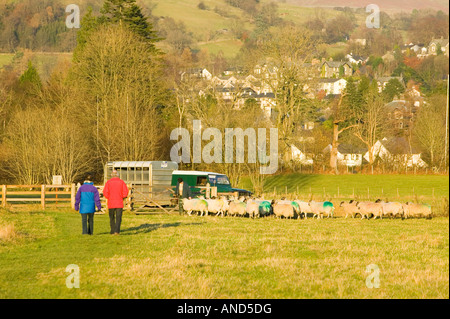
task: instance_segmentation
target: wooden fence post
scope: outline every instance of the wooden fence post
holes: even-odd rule
[[[41,204],[42,210],[45,210],[45,185],[41,185]]]
[[[6,185],[2,185],[2,207],[5,208],[6,208],[7,201],[6,198],[7,193],[7,189]]]
[[[74,209],[75,209],[75,203],[76,191],[76,187],[75,183],[72,183],[71,186],[71,208]]]
[[[211,197],[210,194],[211,193],[210,188],[210,184],[208,183],[207,182],[205,194],[205,198],[208,199]]]

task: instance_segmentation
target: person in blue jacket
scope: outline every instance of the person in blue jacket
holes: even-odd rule
[[[99,193],[97,189],[91,180],[92,179],[91,175],[87,175],[85,180],[78,190],[75,199],[75,210],[81,214],[82,220],[82,234],[86,234],[93,235],[94,218],[95,208],[97,207],[98,211],[102,209],[101,205]]]

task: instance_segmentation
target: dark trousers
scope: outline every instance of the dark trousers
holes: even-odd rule
[[[113,234],[116,233],[120,233],[120,227],[121,225],[123,208],[110,208],[109,211],[110,222],[111,232],[109,233]]]
[[[82,221],[82,234],[87,234],[91,235],[93,234],[94,222],[94,213],[83,213],[82,215],[81,213]]]
[[[179,214],[182,215],[184,214],[183,203],[183,199],[181,197],[178,199],[179,209]]]

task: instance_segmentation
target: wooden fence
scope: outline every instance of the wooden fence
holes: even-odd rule
[[[74,208],[75,204],[75,197],[79,186],[73,184],[69,185],[1,185],[1,208],[29,207],[34,204],[44,210],[48,207],[57,208]],[[170,211],[164,206],[176,206],[176,199],[172,198],[173,191],[170,187],[163,191],[151,191],[151,187],[144,192],[138,186],[134,187],[132,184],[128,184],[129,192],[128,196],[125,200],[125,209],[130,210],[141,209],[145,207],[151,207],[168,212]],[[207,198],[217,195],[217,187],[210,187],[198,187],[203,195]],[[107,200],[103,196],[103,190],[104,186],[95,186],[99,191],[102,206],[102,210],[107,207]]]
[[[35,204],[44,210],[48,207],[57,208],[57,207],[66,208],[74,208],[75,204],[75,198],[78,187],[74,184],[69,185],[1,185],[1,207],[6,208],[30,206],[30,204]],[[103,207],[107,207],[107,200],[103,196],[103,186],[96,186],[100,194],[100,199]],[[129,207],[130,201],[130,197],[126,199],[126,206]]]

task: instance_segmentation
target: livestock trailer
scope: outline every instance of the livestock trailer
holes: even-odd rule
[[[114,161],[105,163],[104,172],[104,183],[111,178],[111,174],[113,170],[117,171],[120,178],[127,184],[132,184],[133,189],[132,200],[133,206],[138,206],[142,207],[147,206],[164,206],[174,204],[170,201],[174,199],[173,198],[171,187],[172,177],[172,172],[178,169],[178,163],[170,161]]]

